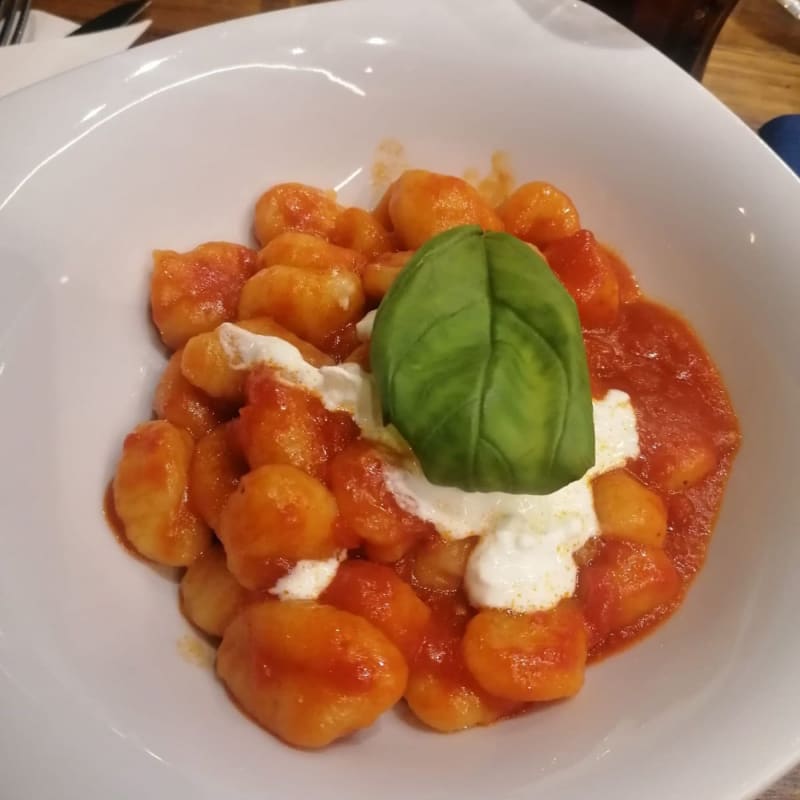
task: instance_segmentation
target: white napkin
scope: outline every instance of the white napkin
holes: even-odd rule
[[[65,38],[78,24],[44,12],[33,10],[28,21],[22,43],[0,48],[0,97],[6,94],[67,70],[125,50],[141,36],[150,24],[148,20],[102,32]]]

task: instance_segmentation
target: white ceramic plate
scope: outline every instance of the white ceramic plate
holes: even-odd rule
[[[774,779],[800,755],[800,641],[797,636],[800,493],[798,483],[800,376],[797,317],[800,306],[800,185],[739,121],[674,66],[590,8],[554,0],[394,0],[325,5],[239,21],[151,44],[0,101],[0,501],[4,546],[0,564],[0,794],[5,800],[187,798],[508,799],[521,797],[743,800]],[[127,555],[104,527],[100,503],[125,431],[149,413],[148,400],[163,362],[146,317],[150,248],[187,248],[208,239],[248,240],[251,203],[267,185],[287,178],[341,188],[346,202],[368,202],[375,145],[387,136],[402,141],[413,164],[451,172],[485,165],[493,149],[509,151],[517,177],[549,179],[572,194],[588,226],[621,249],[650,293],[679,308],[695,323],[725,374],[746,436],[708,561],[680,613],[642,644],[591,669],[579,698],[489,729],[446,737],[421,731],[390,716],[369,732],[320,754],[306,754],[283,747],[236,712],[210,671],[180,657],[177,642],[190,631],[178,612],[175,583]]]

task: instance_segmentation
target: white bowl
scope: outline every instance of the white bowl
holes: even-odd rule
[[[5,540],[0,565],[0,781],[3,800],[304,797],[359,798],[575,798],[743,800],[800,758],[799,536],[800,368],[797,321],[800,304],[800,183],[719,103],[664,58],[591,9],[568,1],[391,0],[325,5],[238,21],[155,43],[61,77],[0,101],[0,498]],[[386,136],[404,143],[412,164],[449,172],[486,164],[493,149],[508,150],[519,179],[547,178],[572,194],[587,226],[622,250],[649,293],[681,310],[696,326],[724,373],[745,435],[707,564],[678,614],[639,645],[592,668],[580,697],[490,728],[447,737],[425,732],[389,716],[363,735],[316,755],[290,750],[238,714],[209,670],[181,659],[176,642],[188,633],[170,578],[133,559],[114,541],[101,516],[102,496],[125,432],[149,413],[148,400],[164,360],[147,321],[146,298],[151,247],[187,248],[207,239],[248,240],[252,201],[270,183],[288,179],[341,188],[348,202],[371,201],[370,172],[376,144]]]

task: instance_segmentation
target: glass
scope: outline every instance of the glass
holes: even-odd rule
[[[713,45],[725,21],[735,6],[738,0],[588,0],[590,4],[605,12],[648,41],[697,78],[701,77]]]
[[[800,0],[778,0],[779,4],[783,6],[790,13],[797,18],[800,19]]]

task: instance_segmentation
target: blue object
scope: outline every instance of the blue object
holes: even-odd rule
[[[771,120],[761,127],[759,134],[764,142],[780,157],[784,160],[795,173],[800,177],[800,114],[780,116]]]

